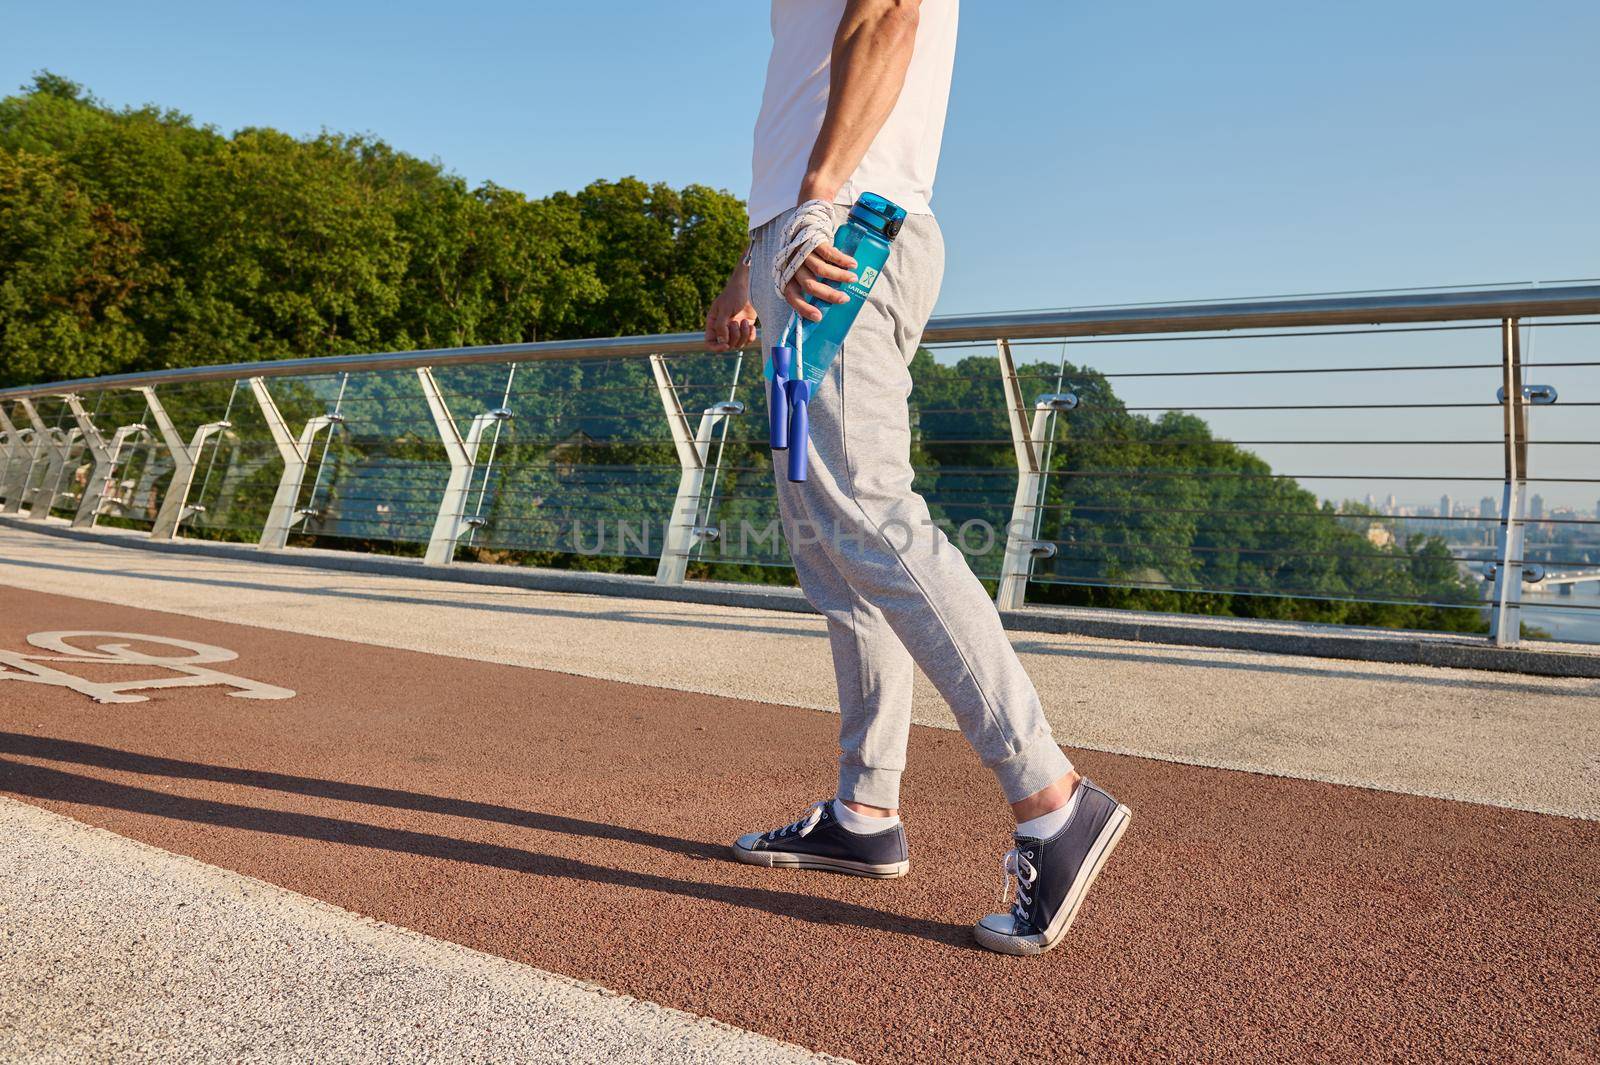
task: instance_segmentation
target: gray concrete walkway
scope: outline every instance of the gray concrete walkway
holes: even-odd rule
[[[21,1062],[333,1061],[352,1062],[511,1061],[551,1064],[643,1061],[705,1065],[716,1063],[833,1061],[794,1046],[361,917],[269,884],[132,841],[11,799],[0,800],[0,1059]]]
[[[1534,677],[1466,670],[1303,657],[1020,632],[1013,639],[1037,685],[1063,745],[1578,816],[1600,818],[1600,680]],[[552,592],[256,564],[89,543],[0,526],[0,610],[8,585],[302,633],[788,705],[833,709],[833,683],[822,619],[798,613]],[[953,728],[950,714],[927,684],[919,681],[915,714],[920,723]]]

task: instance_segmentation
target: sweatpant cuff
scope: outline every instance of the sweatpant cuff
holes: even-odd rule
[[[850,801],[887,809],[899,808],[900,771],[877,769],[841,762],[837,797],[842,801]]]
[[[1072,763],[1053,738],[1049,731],[1045,731],[1021,751],[991,767],[997,778],[1008,802],[1013,803],[1032,795],[1058,780],[1072,770]]]

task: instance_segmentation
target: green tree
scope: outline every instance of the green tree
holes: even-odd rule
[[[0,353],[0,384],[91,376],[136,367],[145,356],[146,344],[135,322],[146,295],[163,280],[160,268],[143,260],[138,229],[119,218],[111,206],[97,202],[64,176],[58,162],[31,153],[0,148]]]
[[[605,288],[603,296],[585,307],[570,323],[579,336],[648,334],[701,327],[706,310],[746,243],[746,215],[742,204],[729,194],[694,185],[680,192],[662,184],[649,185],[633,177],[614,182],[596,181],[571,198],[583,223],[594,236],[593,269]],[[550,201],[564,206],[569,198],[557,193]]]
[[[66,78],[44,72],[21,94],[0,100],[0,151],[7,152],[11,300],[0,342],[1,380],[10,383],[62,375],[269,358],[695,329],[746,239],[744,205],[729,193],[695,185],[681,190],[628,178],[536,200],[489,182],[474,189],[436,164],[401,153],[375,138],[330,134],[296,139],[270,129],[245,129],[229,137],[178,112],[151,107],[112,109]]]

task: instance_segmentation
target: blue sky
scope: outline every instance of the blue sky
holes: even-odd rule
[[[1600,7],[1591,0],[1538,0],[1513,6],[1476,0],[1362,0],[1336,5],[1158,0],[967,2],[936,206],[948,236],[950,264],[942,312],[1594,276],[1600,273],[1600,138],[1593,135],[1600,94]],[[465,174],[538,194],[622,174],[747,191],[749,142],[769,41],[761,0],[587,3],[217,2],[43,4],[6,0],[0,42],[0,86],[19,85],[40,67],[75,78],[112,103],[161,102],[226,130],[259,123],[295,132],[368,131]]]
[[[1594,136],[1600,103],[1600,5],[1591,0],[1538,0],[1514,5],[1473,0],[1356,0],[1335,5],[1247,2],[967,0],[936,203],[950,256],[941,313],[1327,291],[1600,277],[1600,137]],[[747,191],[750,135],[770,41],[761,0],[421,3],[390,0],[48,4],[7,0],[0,7],[0,87],[18,86],[43,67],[76,79],[113,104],[160,102],[226,130],[265,124],[296,133],[367,131],[465,175],[538,194],[623,175]],[[1263,342],[1223,354],[1207,344],[1095,349],[1153,369],[1194,357],[1272,362],[1282,350]],[[1460,357],[1459,343],[1363,344],[1360,358]],[[1238,438],[1279,437],[1298,426],[1264,417],[1241,425],[1217,415],[1217,428]],[[1182,379],[1144,398],[1136,381],[1119,386],[1134,401],[1199,403]],[[1282,470],[1327,461],[1257,449]],[[1387,457],[1340,460],[1339,467],[1380,470],[1403,460]],[[1580,338],[1547,336],[1535,351],[1578,351]],[[1468,465],[1497,474],[1498,458],[1490,447]],[[1450,430],[1483,437],[1488,415],[1471,411],[1472,425]],[[1437,500],[1439,485],[1420,483],[1400,496]],[[1474,356],[1494,357],[1491,340],[1467,333]],[[1306,484],[1334,496],[1343,486]]]

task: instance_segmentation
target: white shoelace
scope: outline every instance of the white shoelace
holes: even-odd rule
[[[821,820],[824,807],[828,806],[828,799],[814,803],[807,814],[792,824],[765,833],[765,838],[772,840],[794,836],[802,839],[809,834]]]
[[[1014,878],[1016,886],[1016,896],[1012,911],[1014,918],[1019,921],[1027,920],[1032,901],[1031,890],[1037,878],[1037,871],[1031,862],[1033,851],[1015,847],[1005,854],[1002,862],[1003,876],[1000,903],[1002,908]]]

